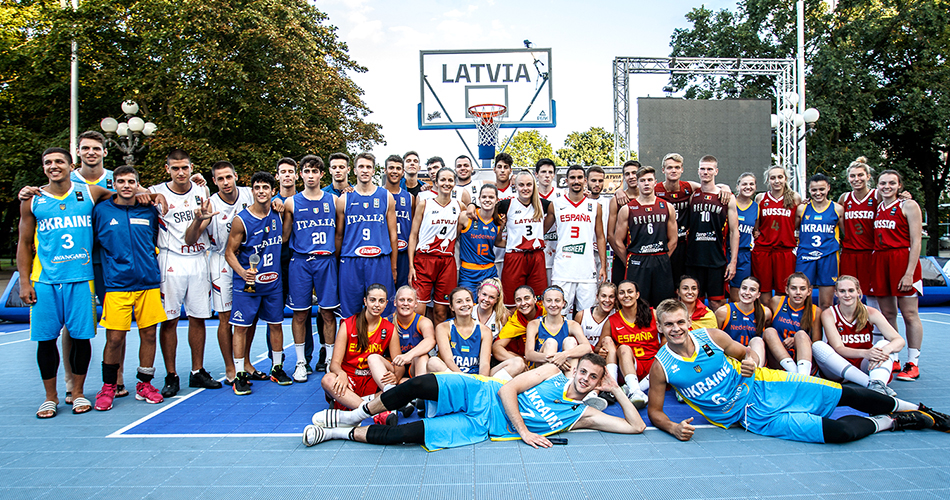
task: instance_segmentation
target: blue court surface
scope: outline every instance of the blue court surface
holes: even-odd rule
[[[724,430],[702,424],[691,442],[680,442],[655,428],[634,436],[582,431],[564,434],[570,444],[538,451],[520,442],[491,442],[428,453],[419,446],[377,446],[333,440],[308,449],[300,443],[300,432],[315,411],[328,407],[316,373],[306,383],[283,387],[270,382],[255,382],[252,396],[236,397],[227,386],[218,391],[187,388],[187,373],[190,361],[185,322],[181,322],[177,362],[184,388],[178,396],[155,406],[128,397],[117,399],[113,410],[73,416],[62,400],[66,391],[61,378],[59,416],[40,421],[33,416],[44,394],[26,324],[0,324],[0,376],[8,382],[0,392],[0,499],[145,498],[320,498],[554,499],[559,498],[744,498],[787,497],[814,498],[950,498],[950,435],[931,431],[884,433],[847,445],[814,445],[760,437],[736,428]],[[950,342],[950,308],[929,308],[921,310],[925,333],[922,376],[918,382],[892,382],[900,397],[950,413],[950,352],[941,346]],[[218,379],[225,374],[215,335],[217,321],[209,321],[204,366]],[[104,331],[93,341],[93,358],[85,392],[90,401],[101,386],[101,359]],[[129,336],[125,370],[126,385],[133,389],[138,343],[134,330]],[[269,371],[261,328],[251,351],[256,368]],[[698,414],[668,396],[665,408],[676,419]],[[165,373],[159,355],[155,385],[160,388]],[[294,354],[292,344],[286,348],[288,373],[293,370]],[[284,326],[286,343],[291,339],[288,319]]]

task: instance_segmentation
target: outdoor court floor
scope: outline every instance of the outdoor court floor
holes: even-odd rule
[[[35,359],[36,348],[23,324],[0,324],[0,379],[8,381],[0,391],[0,499],[157,498],[163,499],[218,498],[414,499],[703,498],[799,497],[804,498],[913,499],[950,498],[950,434],[927,431],[879,434],[847,445],[816,445],[759,437],[740,429],[700,428],[691,442],[681,442],[654,428],[634,437],[583,431],[567,433],[570,444],[538,451],[520,442],[491,442],[430,453],[415,445],[383,447],[335,440],[306,449],[299,436],[314,411],[327,407],[317,373],[308,382],[281,388],[272,382],[255,382],[253,395],[237,398],[226,385],[222,390],[199,390],[187,388],[189,355],[184,322],[180,325],[178,359],[183,388],[178,396],[155,406],[134,399],[134,369],[137,364],[137,334],[130,333],[125,370],[127,384],[133,396],[117,399],[112,411],[73,415],[62,401],[66,391],[61,378],[59,416],[45,421],[34,417],[44,395]],[[922,378],[916,382],[892,382],[900,397],[950,413],[950,350],[945,347],[950,339],[950,307],[922,309],[925,333]],[[205,366],[216,378],[223,377],[223,363],[215,339],[216,321],[208,321]],[[86,394],[91,401],[101,385],[101,359],[104,331],[95,338]],[[257,369],[269,371],[263,339],[263,329],[259,329],[252,352]],[[667,396],[668,413],[682,418],[696,413]],[[165,373],[159,356],[155,385],[160,388]],[[286,348],[288,373],[294,369],[293,345]],[[284,339],[291,338],[287,319]]]

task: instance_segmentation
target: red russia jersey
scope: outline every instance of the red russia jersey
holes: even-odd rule
[[[395,331],[393,324],[385,318],[381,318],[375,330],[368,332],[369,343],[367,349],[363,351],[358,350],[358,336],[356,326],[356,314],[343,321],[348,334],[347,347],[342,359],[342,367],[345,372],[358,376],[369,376],[370,374],[367,362],[369,355],[376,353],[386,356],[388,351],[388,344],[390,337]]]
[[[692,194],[692,188],[689,182],[685,181],[679,181],[679,190],[671,192],[667,191],[663,182],[656,182],[654,190],[654,194],[658,197],[672,204],[676,212],[678,228],[678,238],[686,238],[689,215],[689,200]]]
[[[755,241],[755,245],[770,248],[793,248],[798,245],[794,233],[796,229],[794,225],[797,205],[790,208],[784,208],[784,198],[775,199],[770,192],[766,192],[759,206],[759,227],[760,235]]]
[[[876,204],[875,190],[871,188],[863,200],[857,200],[852,192],[847,193],[843,201],[844,215],[843,225],[844,229],[843,248],[851,250],[869,251],[874,249],[874,232],[873,228]]]
[[[651,325],[647,328],[639,328],[632,322],[623,317],[622,313],[618,311],[609,317],[610,333],[617,345],[627,345],[632,348],[638,361],[650,360],[651,364],[660,346],[659,337],[655,317],[651,311]]]
[[[886,205],[882,203],[878,208],[874,222],[874,250],[887,250],[903,248],[910,248],[910,234],[908,221],[902,209],[904,200],[896,200],[890,204]]]
[[[855,323],[844,319],[839,310],[839,305],[833,307],[835,318],[835,325],[844,346],[853,349],[870,349],[873,345],[872,336],[873,326],[870,322],[866,323],[863,329],[857,332]],[[864,358],[845,358],[853,365],[860,368]]]

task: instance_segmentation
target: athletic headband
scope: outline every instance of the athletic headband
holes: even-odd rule
[[[501,294],[501,290],[493,283],[489,281],[486,281],[481,284],[479,288],[486,286],[489,286],[496,290],[499,294],[500,295]]]
[[[559,291],[562,295],[563,297],[564,293],[564,292],[562,288],[556,285],[551,285],[543,291],[542,296],[546,294],[546,292],[551,290],[555,290]]]

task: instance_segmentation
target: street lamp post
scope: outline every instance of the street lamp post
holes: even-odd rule
[[[801,151],[793,173],[796,190],[804,197],[806,188],[805,181],[806,174],[803,147],[807,136],[814,132],[816,124],[820,117],[820,112],[814,108],[805,109],[803,113],[797,113],[795,108],[801,104],[800,95],[795,92],[789,92],[784,95],[777,96],[781,108],[779,114],[771,114],[771,129],[777,129],[781,123],[789,123],[795,132],[796,144]]]
[[[139,106],[133,100],[123,101],[121,107],[124,114],[122,118],[127,121],[122,122],[110,117],[101,120],[100,126],[106,134],[107,147],[114,147],[123,153],[123,159],[126,165],[135,166],[135,154],[144,150],[145,145],[142,137],[148,137],[157,130],[157,126],[152,122],[145,122],[141,117],[136,116],[139,111]]]

